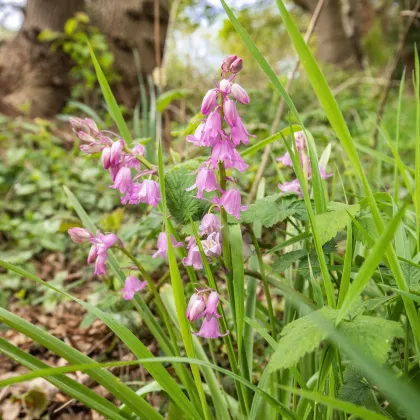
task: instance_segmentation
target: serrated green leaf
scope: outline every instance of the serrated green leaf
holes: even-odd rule
[[[264,227],[270,227],[277,223],[282,221],[289,217],[294,217],[302,220],[306,220],[306,209],[303,200],[299,199],[296,195],[288,195],[274,194],[261,199],[250,205],[246,211],[241,213],[241,223],[252,223],[258,220]]]
[[[327,330],[322,328],[319,322],[320,315],[327,322],[333,326],[338,316],[339,311],[334,309],[325,307],[290,323],[282,331],[280,340],[269,364],[269,370],[273,371],[284,368],[289,368],[295,366],[304,355],[313,351],[317,348],[323,340],[328,338]],[[345,320],[337,327],[338,331],[351,341],[355,343],[364,352],[377,359],[380,363],[384,363],[387,358],[387,354],[393,337],[400,337],[404,335],[403,329],[399,323],[376,317],[362,316],[358,316],[351,320]]]
[[[404,274],[404,276],[411,292],[420,292],[420,268],[414,265],[410,264],[406,262],[401,262],[401,267]],[[396,284],[395,281],[394,284]]]
[[[316,313],[320,314],[327,320],[331,322],[335,319],[336,311],[326,307],[320,310],[305,316],[290,323],[284,328],[281,334],[282,337],[278,343],[276,350],[272,356],[268,367],[270,371],[296,366],[299,361],[304,355],[313,351],[318,348],[321,342],[327,338],[327,332],[322,330],[319,325],[315,320],[313,314]]]
[[[195,176],[190,173],[185,167],[180,167],[166,174],[165,178],[166,190],[167,206],[173,218],[178,222],[184,224],[188,223],[190,217],[194,220],[200,220],[208,209],[210,204],[206,201],[197,199],[194,197],[195,193],[194,191],[186,191],[187,188],[194,184],[195,180]]]
[[[340,203],[330,203],[328,207],[328,212],[316,215],[315,218],[317,229],[319,230],[320,240],[322,245],[335,237],[337,233],[343,230],[351,220],[349,213],[354,217],[359,212],[360,208],[359,204],[352,205],[348,205]]]
[[[363,405],[370,391],[370,386],[367,380],[361,371],[354,366],[350,364],[344,372],[344,381],[342,386],[339,391],[339,398],[357,405]]]
[[[307,251],[303,249],[299,250],[297,250],[286,253],[281,256],[273,265],[273,271],[278,272],[283,272],[287,269],[295,262],[299,260],[306,255],[307,255]]]
[[[379,234],[374,221],[372,214],[368,211],[363,211],[354,219],[356,220],[355,225],[355,234],[356,240],[362,242],[363,245],[369,248],[371,248],[374,242],[372,239],[376,240],[379,236]]]

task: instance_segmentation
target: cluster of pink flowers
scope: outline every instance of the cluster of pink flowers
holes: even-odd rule
[[[204,289],[202,290],[197,290],[191,297],[187,309],[186,317],[191,322],[193,322],[204,317],[204,320],[198,333],[193,333],[196,335],[208,339],[215,339],[227,335],[228,331],[222,335],[219,329],[218,318],[222,317],[218,313],[217,308],[219,301],[218,293],[210,289]]]
[[[113,184],[109,187],[120,190],[121,195],[121,204],[133,204],[146,203],[156,207],[161,200],[159,184],[155,181],[151,179],[145,179],[141,182],[136,182],[140,177],[156,175],[156,170],[152,169],[147,169],[142,172],[139,158],[144,155],[144,146],[140,144],[135,145],[133,148],[129,149],[123,139],[117,135],[107,130],[100,131],[94,121],[90,119],[71,118],[70,122],[74,131],[83,143],[80,148],[84,153],[91,154],[101,152],[103,168],[109,171]],[[110,136],[114,137],[113,141]]]
[[[305,134],[302,130],[298,132],[294,133],[295,142],[297,151],[299,155],[300,163],[302,167],[305,178],[309,180],[312,178],[312,173],[309,156],[306,152],[307,142]],[[301,197],[303,196],[301,188],[298,179],[291,180],[293,181],[278,184],[279,189],[283,192],[288,193],[297,193]],[[276,160],[286,167],[293,167],[292,159],[288,151],[282,156]],[[333,175],[331,174],[327,174],[324,168],[323,169],[320,165],[319,169],[321,178],[325,179]]]
[[[92,246],[88,255],[87,263],[91,264],[95,261],[95,267],[94,274],[99,275],[106,274],[107,250],[120,241],[114,233],[104,234],[99,231],[94,235],[86,229],[82,228],[72,228],[68,230],[70,238],[75,242],[80,244],[81,243],[90,242]]]
[[[94,275],[107,275],[106,264],[108,256],[107,251],[115,245],[122,246],[122,243],[115,234],[111,233],[105,234],[99,231],[94,235],[86,229],[82,228],[70,228],[68,232],[70,239],[79,244],[88,242],[92,244],[87,260],[88,265],[95,262],[95,266]],[[122,290],[124,299],[129,300],[133,299],[135,293],[144,289],[147,285],[146,281],[140,281],[136,276],[128,276],[125,281],[125,284]]]
[[[187,141],[198,147],[211,147],[211,157],[199,168],[195,184],[187,190],[197,189],[197,198],[203,199],[203,191],[210,192],[217,191],[221,194],[212,198],[212,202],[219,206],[223,206],[227,213],[231,214],[239,220],[241,211],[245,210],[246,206],[241,206],[241,195],[237,189],[228,189],[224,191],[218,183],[215,173],[218,169],[219,162],[223,163],[225,168],[234,168],[241,172],[245,171],[248,166],[236,149],[241,143],[248,145],[250,135],[247,131],[236,109],[236,103],[249,104],[249,97],[245,90],[238,84],[233,82],[235,77],[241,70],[243,65],[242,59],[233,55],[226,57],[222,64],[222,78],[217,87],[208,91],[203,100],[201,110],[202,114],[207,117],[197,128],[194,134],[187,137]],[[224,130],[223,120],[227,124],[229,131]]]

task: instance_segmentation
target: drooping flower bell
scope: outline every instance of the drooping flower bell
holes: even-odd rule
[[[123,298],[126,300],[132,300],[136,292],[138,292],[144,289],[147,285],[147,281],[140,281],[137,277],[133,276],[128,276],[125,281],[124,287],[122,289],[123,294]]]
[[[220,232],[222,227],[221,223],[217,215],[211,213],[207,213],[203,218],[199,227],[199,232],[201,236],[206,235],[208,235],[214,232]]]
[[[195,184],[185,190],[190,191],[197,188],[197,198],[203,198],[203,191],[210,192],[218,190],[218,191],[222,191],[221,188],[217,182],[216,176],[212,170],[208,168],[208,164],[205,164],[199,169]]]
[[[166,232],[160,232],[158,236],[157,245],[158,250],[152,255],[152,258],[160,257],[165,259],[167,257],[168,247],[167,236]],[[172,234],[171,236],[171,241],[174,248],[178,248],[183,246],[185,245],[181,242],[176,241],[176,240]]]
[[[301,197],[303,196],[301,188],[298,179],[291,180],[293,181],[278,184],[278,188],[283,192],[288,193],[295,192],[293,193],[298,193]]]
[[[241,196],[239,191],[235,189],[229,189],[224,192],[220,198],[214,197],[212,201],[217,204],[223,207],[227,213],[233,216],[238,220],[240,219],[240,211],[244,211],[247,210],[248,206],[241,206]]]

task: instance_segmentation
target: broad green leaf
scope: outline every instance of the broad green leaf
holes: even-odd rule
[[[371,386],[361,371],[354,366],[355,365],[350,364],[346,369],[344,373],[344,380],[343,384],[340,389],[339,394],[339,398],[345,401],[352,403],[356,405],[363,405],[368,396],[371,391]]]
[[[322,317],[332,327],[340,311],[325,307],[288,324],[282,331],[280,340],[269,364],[269,370],[273,371],[284,368],[289,368],[295,366],[304,355],[313,351],[318,348],[321,342],[329,336],[327,329],[323,328],[319,325],[318,318]],[[344,320],[338,327],[338,331],[352,342],[358,345],[363,352],[376,359],[381,363],[385,362],[387,358],[387,353],[393,337],[400,337],[404,335],[403,329],[399,323],[376,317],[362,316],[358,316],[351,320]]]
[[[359,204],[349,205],[338,203],[331,203],[328,207],[329,211],[315,216],[315,220],[318,231],[319,229],[321,245],[323,245],[327,242],[335,237],[337,233],[343,230],[351,220],[349,213],[354,217],[360,209]]]
[[[187,95],[192,92],[191,90],[187,89],[172,89],[174,90],[170,90],[163,93],[157,98],[156,103],[156,107],[158,111],[162,113],[174,100],[181,99],[185,97]]]
[[[241,223],[252,223],[259,220],[263,226],[270,227],[277,223],[282,221],[289,217],[294,217],[301,220],[307,220],[307,214],[304,202],[295,195],[288,195],[274,194],[261,199],[250,205],[246,211],[241,213]]]
[[[281,257],[274,263],[272,268],[274,272],[279,272],[279,273],[283,272],[287,269],[294,263],[299,260],[303,257],[307,255],[307,251],[303,249],[292,251],[281,255]]]
[[[166,189],[167,207],[173,218],[178,222],[184,224],[188,223],[190,217],[194,220],[201,220],[204,215],[207,211],[209,207],[209,203],[204,200],[200,200],[194,197],[196,194],[196,190],[192,191],[186,191],[186,189],[192,186],[195,182],[195,176],[188,170],[185,167],[181,166],[176,169],[174,169],[166,174],[165,179]]]

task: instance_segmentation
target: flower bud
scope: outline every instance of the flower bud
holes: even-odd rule
[[[242,58],[237,58],[231,65],[229,69],[231,73],[235,73],[234,74],[238,73],[242,70],[243,66],[243,62]]]
[[[212,109],[216,106],[217,102],[217,91],[214,89],[210,89],[206,94],[203,99],[201,110],[202,114],[205,115],[209,114]]]
[[[102,152],[102,156],[101,156],[103,168],[108,170],[111,165],[111,148],[109,147],[105,147]]]
[[[221,67],[222,71],[226,73],[230,71],[230,68],[232,64],[237,58],[237,56],[235,55],[230,55],[223,60]]]
[[[226,121],[230,127],[234,127],[236,125],[237,115],[236,106],[234,101],[230,100],[226,100],[224,103],[224,108],[223,106],[224,112],[224,116]]]
[[[231,92],[231,88],[232,84],[230,81],[226,79],[222,79],[219,84],[219,89],[222,93],[227,94],[228,94]]]
[[[92,235],[87,229],[81,228],[72,228],[68,230],[68,234],[69,234],[71,240],[77,243],[83,243],[88,241],[91,239]]]
[[[206,309],[206,305],[204,300],[203,297],[196,293],[191,296],[187,309],[187,311],[186,316],[188,320],[192,322],[193,321],[200,318],[200,317],[204,316]]]
[[[235,99],[239,101],[241,103],[246,105],[250,103],[250,99],[246,91],[239,84],[235,83],[233,83],[231,88],[231,92]]]
[[[218,316],[217,308],[219,301],[218,293],[214,291],[212,291],[208,297],[207,301],[206,310],[206,315]]]
[[[114,142],[111,147],[110,158],[110,163],[111,165],[115,165],[119,163],[121,155],[124,145],[122,140],[117,140],[119,141]]]

